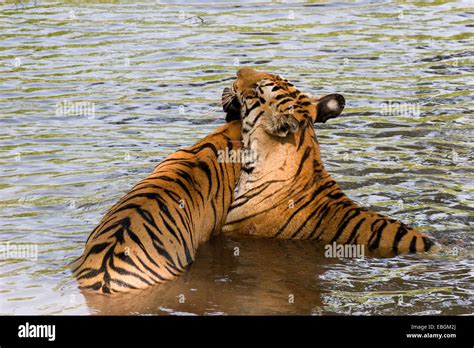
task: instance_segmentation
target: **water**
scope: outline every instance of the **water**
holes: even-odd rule
[[[473,69],[472,12],[468,3],[447,1],[382,3],[378,2],[259,2],[180,4],[162,2],[89,1],[61,2],[24,0],[0,3],[0,242],[37,247],[39,255],[20,258],[4,254],[1,263],[0,314],[10,314],[358,314],[473,314],[473,261],[472,257],[474,196],[472,93]],[[196,262],[180,280],[133,295],[107,299],[102,296],[83,296],[65,265],[80,254],[87,236],[108,208],[168,154],[197,141],[224,121],[219,102],[223,87],[229,86],[238,66],[250,66],[282,74],[302,89],[316,94],[343,93],[348,103],[343,117],[316,128],[325,164],[350,197],[381,212],[387,213],[430,233],[446,245],[444,253],[427,257],[407,256],[390,259],[325,259],[322,248],[312,242],[282,241],[219,237],[200,248]]]

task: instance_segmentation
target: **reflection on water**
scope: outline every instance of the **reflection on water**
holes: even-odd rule
[[[135,293],[110,297],[83,292],[88,308],[95,314],[117,315],[124,314],[157,314],[218,315],[297,314],[310,315],[352,314],[356,315],[375,314],[392,315],[396,306],[398,314],[420,315],[425,314],[450,314],[471,313],[471,299],[466,294],[473,285],[466,255],[455,259],[450,255],[426,257],[415,256],[391,259],[377,259],[373,258],[346,260],[324,257],[324,248],[311,241],[285,241],[221,236],[213,239],[200,250],[196,261],[185,275],[177,281]]]
[[[162,2],[91,1],[56,2],[51,1],[5,1],[0,6],[0,243],[37,246],[37,258],[1,254],[0,314],[329,314],[472,314],[473,294],[472,234],[474,203],[472,96],[468,93],[473,77],[472,31],[466,3],[452,1],[382,4],[367,2],[260,2],[181,4]],[[197,260],[180,280],[135,294],[107,298],[79,292],[65,265],[80,254],[86,238],[103,213],[125,192],[152,169],[155,164],[179,147],[190,145],[224,121],[219,104],[222,89],[230,83],[238,67],[246,65],[280,73],[305,90],[316,94],[341,93],[347,98],[346,116],[316,128],[326,166],[351,198],[380,212],[390,214],[431,234],[446,245],[444,253],[427,257],[407,256],[390,259],[325,259],[322,248],[311,242],[261,240],[221,236],[201,247]]]
[[[219,236],[202,247],[196,261],[185,275],[175,282],[164,284],[137,294],[121,295],[111,297],[92,295],[84,292],[89,307],[99,314],[125,314],[129,313],[162,314],[172,313],[209,315],[228,314],[310,314],[321,310],[320,290],[315,281],[324,271],[323,262],[327,264],[320,249],[314,243],[288,242],[275,240],[249,239],[231,239]],[[308,258],[315,262],[308,263]],[[303,269],[302,264],[308,265]]]

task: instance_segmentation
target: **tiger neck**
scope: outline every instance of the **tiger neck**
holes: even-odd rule
[[[282,180],[281,185],[285,185],[284,181],[293,179],[296,175],[300,175],[299,171],[303,175],[308,175],[308,169],[313,175],[314,163],[318,163],[320,171],[325,172],[324,168],[320,159],[319,146],[314,135],[314,130],[310,129],[305,130],[304,135],[299,133],[291,134],[284,138],[273,136],[267,133],[262,123],[255,126],[252,130],[246,133],[244,132],[242,137],[245,150],[248,155],[242,165],[242,172],[241,183],[251,182],[255,183],[261,180],[267,181],[270,178],[275,181]],[[304,137],[305,145],[309,150],[306,154],[302,145],[298,148],[302,137]],[[302,156],[305,156],[303,166],[301,168]]]

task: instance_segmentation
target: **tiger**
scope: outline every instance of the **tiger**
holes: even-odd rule
[[[327,245],[342,244],[359,244],[373,256],[390,257],[404,253],[428,252],[437,245],[433,238],[414,229],[397,220],[362,207],[347,197],[325,169],[321,159],[320,150],[313,124],[325,122],[340,115],[345,107],[345,98],[338,93],[319,97],[299,91],[292,83],[278,75],[262,72],[247,67],[239,70],[232,87],[223,89],[222,106],[228,117],[240,117],[242,121],[242,139],[244,150],[254,154],[243,161],[235,199],[231,205],[223,231],[227,234],[242,234],[286,239],[315,240]]]
[[[193,146],[174,152],[157,165],[153,172],[137,184],[108,211],[87,239],[83,254],[70,264],[73,274],[79,282],[79,287],[103,294],[122,293],[177,279],[194,260],[198,246],[209,239],[211,235],[220,233],[234,195],[235,187],[241,171],[240,162],[225,161],[224,150],[230,153],[241,149],[241,121],[227,118],[228,123],[218,128]]]

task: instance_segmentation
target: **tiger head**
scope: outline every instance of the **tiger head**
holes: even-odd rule
[[[259,72],[250,68],[242,68],[237,73],[237,78],[233,84],[232,88],[225,88],[222,97],[223,108],[227,115],[226,120],[242,119],[244,127],[251,128],[261,119],[259,123],[263,124],[267,133],[279,137],[285,137],[289,134],[294,133],[314,123],[323,123],[340,115],[345,105],[345,98],[339,94],[331,94],[321,97],[316,97],[300,91],[287,80],[277,75],[264,72]]]

